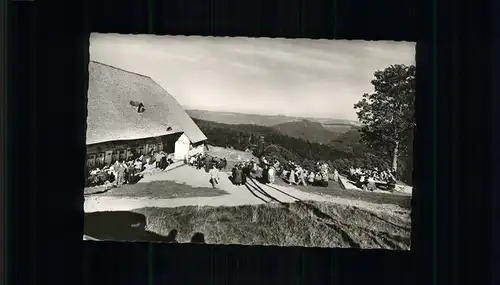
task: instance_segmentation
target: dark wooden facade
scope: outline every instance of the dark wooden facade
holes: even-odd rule
[[[174,153],[175,149],[175,143],[182,134],[182,133],[178,133],[157,137],[153,137],[135,140],[129,140],[111,141],[89,145],[87,145],[87,167],[92,168],[97,167],[102,168],[103,166],[111,164],[118,160],[123,160],[127,161],[141,155],[145,155],[153,151],[163,151],[168,154]]]

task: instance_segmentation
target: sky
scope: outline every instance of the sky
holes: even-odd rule
[[[373,92],[372,80],[374,72],[394,64],[415,64],[415,42],[327,40],[225,37],[175,36],[101,34],[93,33],[90,39],[90,59],[151,77],[173,96],[187,109],[233,112],[272,115],[280,115],[358,120],[353,105],[360,100],[363,94]]]

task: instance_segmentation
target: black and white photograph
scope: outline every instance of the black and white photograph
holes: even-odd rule
[[[84,240],[93,241],[191,243],[407,250],[411,249],[411,203],[413,187],[413,134],[416,127],[414,107],[415,95],[415,42],[344,40],[101,34],[93,33],[89,48],[86,148]]]

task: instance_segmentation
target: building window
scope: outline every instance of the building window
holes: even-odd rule
[[[95,155],[89,155],[87,161],[87,165],[89,168],[93,168],[95,165]]]
[[[126,158],[126,154],[124,150],[120,150],[122,151],[119,151],[119,158],[120,162],[121,160],[125,160]]]
[[[136,151],[138,155],[145,154],[143,153],[144,151],[144,147],[141,146],[141,147],[136,148]]]
[[[96,164],[98,167],[102,167],[104,164],[104,154],[101,153],[101,155],[100,153],[96,159]]]
[[[105,154],[104,160],[105,164],[111,164],[112,162],[112,151],[107,151]]]

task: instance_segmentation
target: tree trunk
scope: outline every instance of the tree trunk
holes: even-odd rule
[[[392,167],[395,173],[397,172],[397,164],[399,153],[399,142],[398,140],[395,144],[393,152],[392,163]]]

